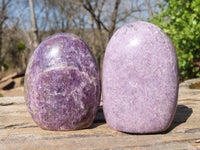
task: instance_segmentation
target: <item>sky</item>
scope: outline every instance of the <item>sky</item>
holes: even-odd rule
[[[137,5],[139,6],[143,3],[145,4],[140,7],[143,11],[132,13],[126,20],[122,22],[122,21],[117,24],[117,27],[124,25],[124,24],[139,20],[147,21],[146,20],[151,16],[149,12],[150,11],[154,12],[158,11],[159,12],[160,11],[158,7],[154,7],[155,4],[160,2],[157,0],[123,0],[120,5],[118,16],[119,17],[127,10],[131,10],[129,9],[136,7]],[[7,14],[9,18],[6,22],[5,26],[12,28],[16,21],[17,22],[18,22],[20,28],[27,30],[29,30],[31,26],[31,20],[29,4],[28,0],[12,0],[7,10]],[[40,30],[49,30],[52,26],[56,25],[53,23],[49,24],[45,22],[46,18],[46,16],[44,6],[42,2],[41,4],[41,0],[34,0],[35,4],[35,12],[37,25]],[[107,0],[107,3],[103,9],[102,18],[104,22],[109,24],[110,20],[108,19],[110,19],[108,11],[109,12],[111,12],[112,8],[110,8],[113,4],[111,3],[115,2],[111,0]],[[53,16],[53,9],[51,9],[48,13],[49,20],[52,22],[56,22],[60,25],[62,24],[62,20],[60,19],[61,15],[58,10],[54,10],[56,15],[56,17]],[[90,18],[89,14],[80,14],[82,15],[84,20],[84,24],[86,28],[90,28]],[[71,17],[64,14],[63,16],[66,21],[64,23],[66,26],[67,19]],[[148,10],[146,5],[148,1],[151,6],[151,10]],[[73,21],[77,23],[78,25],[79,23],[79,19],[78,18]],[[73,29],[73,22],[71,22],[71,26]]]

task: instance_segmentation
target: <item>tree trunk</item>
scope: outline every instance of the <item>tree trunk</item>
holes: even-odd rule
[[[2,43],[3,29],[3,25],[6,19],[7,19],[6,8],[5,0],[2,0],[1,3],[0,18],[0,71],[2,71],[3,62],[2,57]],[[6,2],[8,3],[11,1]]]
[[[0,71],[2,71],[3,62],[2,59],[2,26],[0,24]]]
[[[115,30],[117,18],[118,10],[119,6],[121,2],[121,0],[116,0],[115,3],[115,4],[112,14],[111,18],[111,22],[109,32],[109,40],[113,34],[114,30]]]
[[[33,36],[33,40],[32,45],[34,50],[38,45],[39,43],[38,28],[36,22],[35,14],[34,9],[34,7],[33,0],[29,0],[30,11],[31,17],[32,26],[31,27],[31,31]]]

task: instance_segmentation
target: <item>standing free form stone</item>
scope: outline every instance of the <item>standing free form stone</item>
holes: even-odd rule
[[[138,21],[138,22],[130,23],[118,29],[109,42],[105,53],[103,65],[103,82],[102,80],[103,107],[105,118],[108,125],[112,128],[116,130],[133,133],[152,133],[164,131],[169,127],[173,119],[176,110],[178,90],[178,66],[176,53],[173,44],[166,34],[158,27],[150,23]]]
[[[86,43],[76,36],[77,35],[61,33],[49,37],[45,40],[37,47],[32,56],[27,67],[25,78],[25,98],[28,109],[33,119],[41,128],[51,130],[73,130],[90,127],[95,117],[100,101],[100,77],[98,68],[93,57],[92,56]]]

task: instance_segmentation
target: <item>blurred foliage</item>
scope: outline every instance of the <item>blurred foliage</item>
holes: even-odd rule
[[[3,65],[4,70],[7,71],[9,68],[9,64],[5,63]]]
[[[161,9],[161,13],[160,14],[156,14],[154,18],[149,21],[157,25],[166,32],[166,33],[170,38],[175,46],[178,58],[179,64],[180,80],[182,81],[186,79],[200,77],[200,0],[165,0],[164,2],[160,4]]]
[[[26,46],[24,42],[18,42],[16,45],[16,46],[20,52],[23,52],[26,48]]]
[[[0,93],[0,97],[4,97],[4,95]]]
[[[5,66],[12,70],[13,68],[21,70],[24,69],[24,58],[23,56],[26,51],[27,53],[27,47],[24,41],[22,41],[23,39],[22,31],[19,28],[15,27],[17,28],[7,29],[5,30],[3,36],[4,37],[2,42],[3,44],[2,48],[3,46],[2,53],[3,53],[5,58],[3,62],[4,65],[5,63],[4,70],[5,72],[6,70]]]

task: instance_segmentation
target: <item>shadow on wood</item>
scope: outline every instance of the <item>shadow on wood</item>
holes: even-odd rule
[[[9,90],[14,88],[15,84],[15,82],[13,81],[11,82],[7,85],[4,87],[3,86],[3,90]]]
[[[193,113],[193,109],[191,108],[186,107],[188,106],[182,105],[178,105],[177,108],[173,121],[171,125],[165,133],[167,133],[174,129],[174,128],[187,121],[187,120],[191,115]]]
[[[101,106],[99,106],[98,111],[96,115],[95,119],[91,127],[90,128],[90,129],[98,127],[98,126],[106,123],[103,111],[103,107]]]

